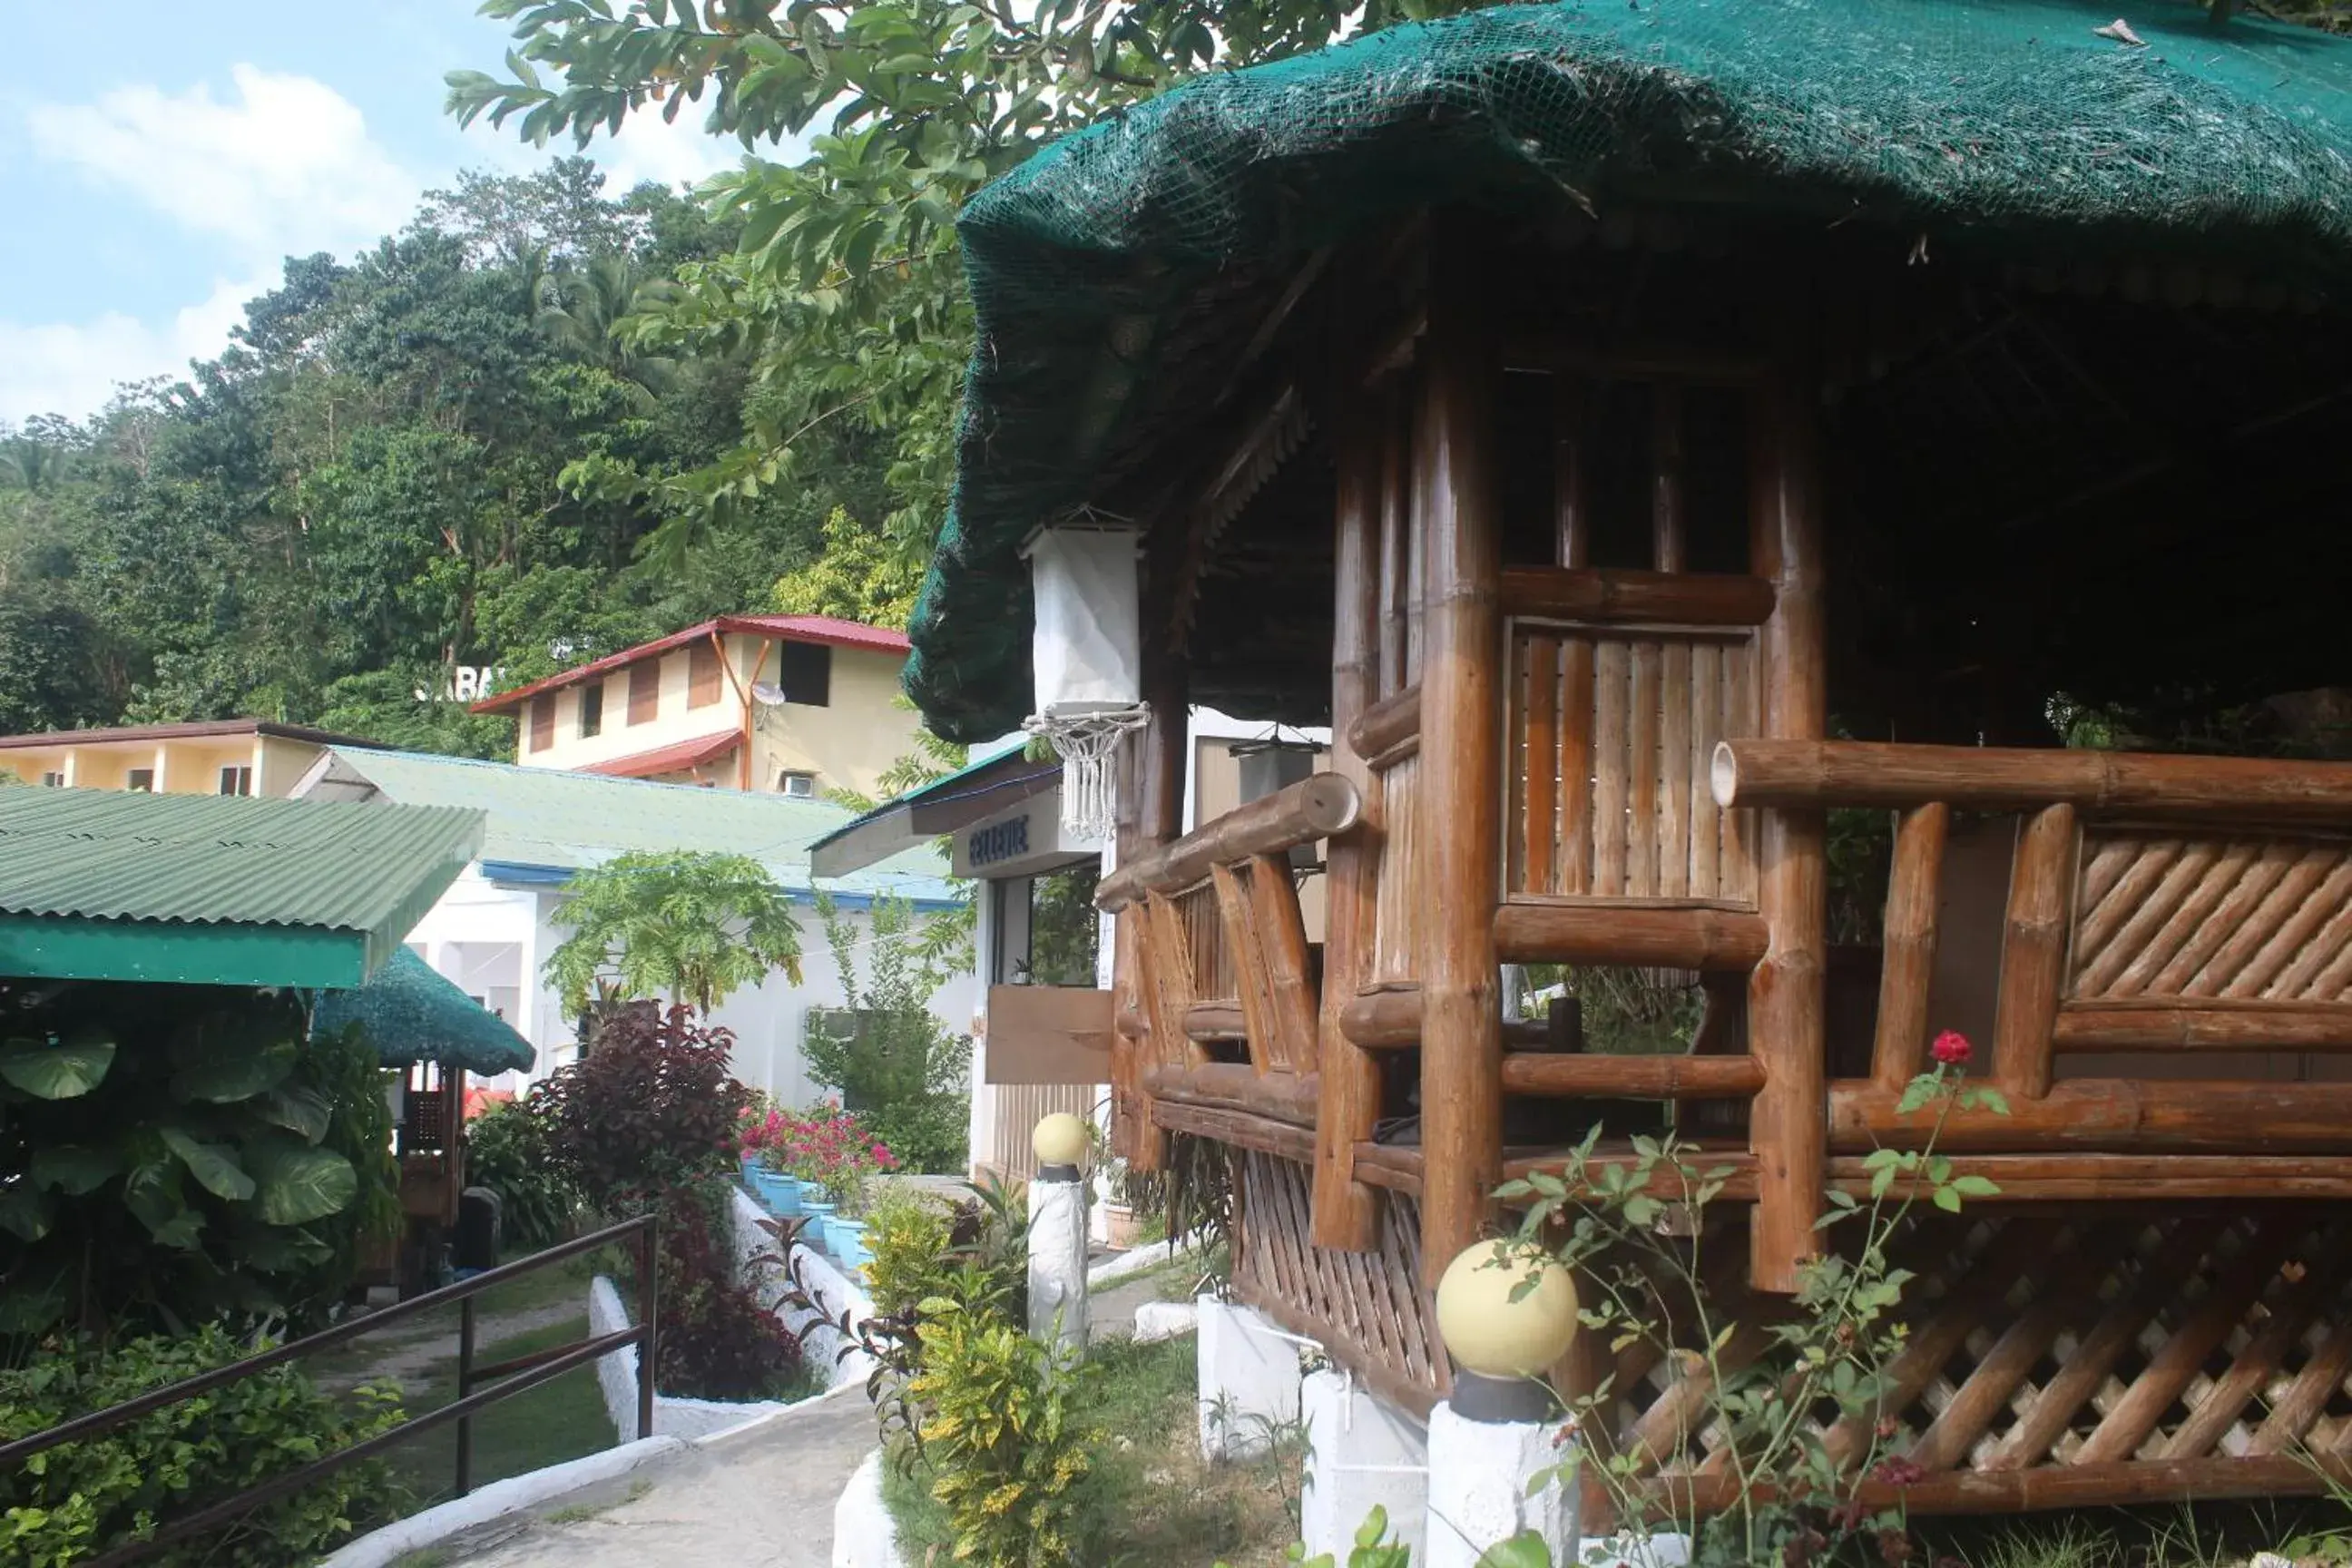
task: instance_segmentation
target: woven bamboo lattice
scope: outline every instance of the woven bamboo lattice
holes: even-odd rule
[[[1421,1279],[1420,1218],[1416,1203],[1398,1194],[1383,1194],[1377,1252],[1360,1254],[1315,1247],[1309,1239],[1310,1169],[1302,1163],[1255,1152],[1239,1151],[1234,1281],[1238,1296],[1290,1331],[1318,1341],[1333,1357],[1386,1395],[1424,1410],[1444,1392],[1443,1363],[1434,1346],[1433,1316]]]
[[[2093,830],[2084,846],[2072,995],[2083,1000],[2138,996],[2336,1004],[2352,999],[2352,844],[2304,837],[2200,837],[2145,831]]]
[[[1920,1512],[2053,1500],[2090,1503],[2168,1494],[2320,1490],[2319,1473],[2302,1456],[2352,1459],[2352,1220],[2316,1205],[2271,1205],[2254,1209],[1925,1220],[1894,1244],[1897,1259],[1919,1274],[1906,1290],[1906,1346],[1887,1368],[1882,1417],[1894,1420],[1895,1437],[1874,1444],[1870,1425],[1822,1413],[1823,1439],[1850,1463],[1906,1456],[1927,1473],[1911,1499]],[[1428,1300],[1419,1288],[1416,1205],[1389,1193],[1377,1254],[1339,1253],[1308,1245],[1307,1167],[1269,1154],[1240,1152],[1236,1293],[1391,1396],[1424,1408],[1444,1392]],[[1701,1508],[1723,1506],[1733,1467],[1703,1373],[1638,1342],[1616,1353],[1611,1421],[1618,1451],[1643,1453],[1645,1471],[1689,1482]],[[1728,1369],[1749,1364],[1770,1347],[1769,1325],[1791,1310],[1788,1297],[1748,1298],[1738,1284],[1748,1244],[1737,1223],[1712,1232],[1701,1260],[1717,1324],[1738,1321],[1721,1356]]]
[[[1905,1291],[1908,1342],[1889,1366],[1880,1415],[1897,1434],[1874,1451],[1909,1458],[1927,1473],[1911,1500],[1922,1511],[2062,1500],[2082,1503],[2175,1494],[2185,1465],[2209,1491],[2319,1489],[2319,1476],[2294,1455],[2352,1455],[2352,1315],[2342,1218],[2306,1205],[2272,1205],[2254,1211],[1924,1222],[1895,1246],[1919,1275]],[[1635,1345],[1619,1353],[1616,1385],[1632,1394],[1612,1412],[1618,1444],[1671,1476],[1701,1478],[1700,1504],[1720,1503],[1733,1465],[1700,1373],[1688,1373],[1653,1347]],[[1790,1310],[1784,1298],[1749,1305],[1736,1296],[1717,1306],[1717,1321],[1741,1321],[1723,1355],[1729,1366],[1748,1365],[1769,1347],[1768,1321]],[[1833,1452],[1856,1464],[1874,1453],[1870,1423],[1826,1421],[1820,1429]],[[1745,1242],[1730,1226],[1721,1238],[1728,1254]]]

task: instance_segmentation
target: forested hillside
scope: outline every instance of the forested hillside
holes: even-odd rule
[[[639,331],[614,330],[634,308],[656,315],[676,300],[679,271],[731,251],[737,234],[688,200],[650,184],[614,198],[589,161],[569,158],[530,178],[465,175],[455,191],[431,193],[408,227],[346,263],[323,254],[288,261],[280,288],[251,304],[228,352],[187,376],[130,388],[87,423],[42,418],[0,433],[0,731],[249,715],[318,725],[405,746],[495,755],[510,746],[510,721],[472,719],[455,702],[415,700],[415,690],[444,691],[449,667],[500,665],[516,682],[721,612],[779,607],[902,617],[912,580],[907,562],[878,543],[885,519],[930,502],[892,491],[889,437],[855,403],[796,433],[790,457],[716,503],[685,480],[743,442],[770,403],[801,406],[812,390],[719,342],[674,358]]]

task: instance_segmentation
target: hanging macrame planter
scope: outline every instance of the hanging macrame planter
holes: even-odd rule
[[[1073,838],[1107,842],[1113,833],[1118,804],[1115,757],[1121,737],[1144,724],[1148,710],[1141,699],[1138,533],[1130,527],[1075,523],[1039,530],[1023,549],[1032,572],[1035,614],[1033,650],[1036,710],[1023,727],[1048,740],[1063,762],[1062,825]]]

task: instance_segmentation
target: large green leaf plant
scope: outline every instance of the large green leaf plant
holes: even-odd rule
[[[397,1223],[397,1174],[389,1152],[389,1116],[375,1054],[358,1036],[309,1042],[307,1008],[293,992],[163,984],[0,982],[0,1334],[37,1335],[63,1327],[105,1337],[157,1329],[176,1333],[205,1322],[314,1319],[348,1284],[362,1241]]]

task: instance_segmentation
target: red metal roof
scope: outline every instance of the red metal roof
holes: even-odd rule
[[[250,718],[92,729],[31,732],[0,737],[0,750],[69,745],[250,735],[293,740],[325,746],[346,745],[373,748],[376,742],[289,724]]]
[[[741,742],[740,732],[730,731],[587,765],[575,771],[605,775],[633,778],[655,777],[696,767],[732,752]]]
[[[905,633],[835,617],[802,615],[752,615],[717,617],[646,643],[625,649],[530,684],[476,702],[470,711],[488,714],[511,710],[533,697],[616,670],[643,658],[658,656],[714,635],[742,634],[785,641],[810,643],[906,657],[911,647]]]

